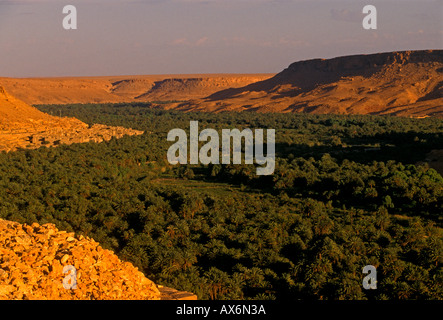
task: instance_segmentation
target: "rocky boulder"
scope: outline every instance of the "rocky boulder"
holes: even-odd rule
[[[163,297],[156,284],[147,278],[135,267],[130,263],[121,261],[112,251],[104,249],[92,239],[56,229],[53,224],[40,225],[36,223],[30,225],[13,222],[0,219],[0,299],[10,299],[91,300],[159,300]]]

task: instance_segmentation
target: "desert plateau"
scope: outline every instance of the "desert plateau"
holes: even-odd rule
[[[347,56],[330,59],[317,59],[295,62],[278,74],[204,75],[125,76],[115,77],[66,78],[34,78],[30,79],[0,78],[0,83],[10,94],[31,105],[46,104],[144,102],[160,103],[162,108],[186,111],[221,112],[225,111],[292,112],[387,115],[421,117],[431,116],[442,117],[443,50],[423,50]]]

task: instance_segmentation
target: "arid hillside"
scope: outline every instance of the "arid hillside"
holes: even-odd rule
[[[0,151],[13,151],[19,148],[28,148],[32,149],[44,146],[54,146],[62,144],[66,144],[79,143],[91,141],[99,142],[110,139],[113,137],[119,138],[125,135],[130,135],[141,134],[144,132],[120,127],[113,127],[97,124],[90,126],[74,118],[62,118],[49,115],[42,112],[7,93],[4,88],[0,86]]]
[[[299,112],[322,113],[392,115],[421,117],[430,116],[443,116],[443,50],[430,50],[426,51],[411,51],[349,56],[327,59],[316,59],[294,63],[280,73],[269,79],[238,88],[223,90],[204,98],[180,104],[177,109],[187,111],[206,111],[219,112],[228,110],[239,111],[278,112]]]
[[[12,78],[0,78],[0,85],[17,98],[31,105],[46,104],[91,103],[112,103],[142,101],[184,101],[208,96],[218,91],[230,88],[242,87],[252,83],[270,78],[274,74],[239,74],[233,75],[227,74],[209,75],[170,75],[99,77],[71,78],[22,78],[18,79]]]

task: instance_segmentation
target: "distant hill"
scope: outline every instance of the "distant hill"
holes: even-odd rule
[[[274,74],[210,74],[206,75],[155,75],[100,77],[44,78],[0,78],[0,85],[13,95],[31,105],[46,104],[91,103],[109,103],[159,101],[184,101],[204,97],[224,89],[240,87],[272,77]]]
[[[187,111],[207,111],[218,112],[230,110],[235,111],[279,112],[300,112],[321,113],[393,115],[422,117],[427,116],[443,116],[443,50],[429,50],[425,51],[409,51],[347,56],[330,59],[315,59],[293,63],[288,68],[271,78],[242,87],[219,91],[207,97],[180,104],[177,109]]]

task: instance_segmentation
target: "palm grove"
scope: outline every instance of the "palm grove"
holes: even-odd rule
[[[413,119],[388,117],[288,114],[224,113],[183,113],[157,110],[147,103],[51,106],[38,106],[44,112],[61,112],[66,116],[74,116],[85,122],[124,126],[146,131],[144,135],[124,138],[103,143],[89,143],[0,154],[0,218],[22,222],[55,223],[58,228],[92,237],[104,247],[115,251],[119,257],[134,264],[155,282],[195,293],[202,299],[442,299],[442,237],[443,177],[426,165],[416,165],[431,150],[443,144],[443,121],[435,118]],[[255,165],[189,165],[171,166],[167,160],[167,132],[173,128],[187,129],[191,120],[198,120],[202,128],[269,128],[276,129],[276,169],[272,176],[257,176]],[[379,277],[378,290],[363,290],[362,285],[362,268],[366,265],[376,265]]]

